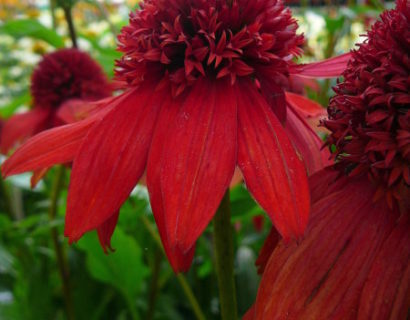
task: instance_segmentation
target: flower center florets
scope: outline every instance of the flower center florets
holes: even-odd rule
[[[35,107],[57,108],[66,101],[72,99],[97,100],[109,96],[111,92],[111,89],[107,79],[102,69],[87,53],[74,49],[63,49],[44,56],[43,60],[39,64],[32,75],[31,90]]]
[[[353,57],[343,75],[344,81],[335,88],[336,95],[331,101],[329,107],[329,120],[325,121],[325,125],[331,132],[328,143],[336,148],[337,166],[346,173],[352,175],[363,173],[367,173],[370,179],[387,190],[392,198],[400,199],[408,188],[410,184],[410,62],[409,54],[410,50],[410,8],[399,1],[398,8],[384,13],[381,17],[381,21],[377,22],[369,32],[367,41],[360,45],[359,49],[353,52]]]
[[[119,38],[119,50],[125,54],[117,63],[116,77],[132,86],[137,85],[148,77],[168,78],[176,89],[177,93],[182,92],[187,85],[202,76],[220,78],[229,76],[233,84],[237,77],[249,76],[268,75],[278,81],[288,73],[288,65],[292,57],[301,53],[299,46],[303,43],[303,36],[296,36],[297,25],[289,10],[285,9],[281,1],[271,0],[238,0],[229,5],[226,0],[147,0],[141,6],[141,10],[131,13],[129,26],[124,27]]]

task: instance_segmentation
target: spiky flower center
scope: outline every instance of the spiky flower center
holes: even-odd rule
[[[141,10],[131,13],[129,26],[124,27],[119,38],[119,50],[125,54],[117,63],[116,77],[131,86],[137,85],[148,77],[166,78],[170,80],[177,93],[182,92],[185,87],[200,77],[213,77],[217,78],[230,77],[233,84],[237,77],[252,76],[266,76],[277,82],[287,77],[289,63],[292,57],[301,53],[299,46],[303,43],[303,36],[296,35],[297,24],[289,10],[284,8],[281,0],[235,0],[229,5],[226,0],[146,0],[141,6]]]
[[[386,12],[381,17],[381,21],[377,22],[368,33],[368,40],[360,45],[359,49],[353,52],[353,57],[347,69],[343,75],[344,81],[335,88],[336,96],[331,100],[329,108],[329,120],[325,122],[325,126],[331,131],[328,142],[336,147],[337,166],[351,175],[367,172],[371,180],[390,191],[389,195],[399,199],[410,184],[410,60],[409,56],[410,48],[410,4],[406,1],[398,1],[397,8]]]
[[[63,49],[44,56],[43,60],[39,64],[32,75],[31,90],[35,107],[40,107],[57,108],[64,102],[71,99],[96,100],[109,96],[111,91],[108,81],[102,69],[87,53],[74,49]]]

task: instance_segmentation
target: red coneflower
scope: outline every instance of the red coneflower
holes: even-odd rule
[[[119,49],[124,55],[117,63],[116,77],[128,90],[106,106],[103,112],[84,121],[48,132],[34,138],[13,155],[3,166],[3,175],[9,175],[62,162],[74,160],[69,193],[65,232],[71,241],[75,241],[88,231],[104,224],[107,247],[118,216],[118,210],[145,171],[153,211],[166,252],[175,270],[186,270],[190,264],[196,240],[211,220],[230,182],[236,166],[240,168],[249,189],[255,198],[267,212],[284,238],[300,237],[304,233],[309,211],[309,195],[305,168],[287,135],[311,137],[311,148],[300,148],[299,152],[306,157],[315,154],[314,169],[321,166],[321,155],[312,151],[320,149],[320,140],[304,121],[299,109],[304,108],[284,93],[290,73],[306,76],[337,76],[345,66],[347,55],[324,62],[298,66],[291,59],[300,54],[303,37],[296,34],[297,24],[280,0],[235,1],[217,0],[146,0],[137,11],[131,14],[129,26],[124,27],[119,38]],[[305,145],[299,140],[294,140],[296,147]]]
[[[87,53],[74,49],[62,49],[46,55],[45,55],[32,74],[31,85],[31,92],[33,99],[33,109],[27,112],[14,115],[5,123],[3,133],[0,144],[2,153],[6,153],[18,143],[42,131],[58,125],[62,125],[68,121],[73,121],[78,116],[73,111],[81,113],[80,105],[82,101],[95,101],[106,97],[111,94],[111,89],[106,77],[102,69]]]
[[[254,308],[247,315],[247,319],[406,319],[410,305],[410,172],[410,84],[408,80],[410,75],[410,3],[405,0],[399,0],[395,9],[384,13],[368,34],[368,40],[357,50],[343,75],[345,80],[335,88],[336,96],[330,101],[329,118],[324,124],[331,132],[328,143],[336,148],[335,154],[337,161],[334,167],[320,172],[311,178],[312,214],[306,237],[300,244],[287,246],[281,242],[273,251],[271,242],[275,245],[275,237],[265,245],[260,261],[265,269]],[[266,264],[268,251],[273,252]]]

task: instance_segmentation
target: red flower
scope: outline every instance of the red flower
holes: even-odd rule
[[[130,25],[124,28],[119,38],[119,50],[125,54],[117,64],[117,79],[123,83],[127,91],[106,106],[104,112],[78,123],[47,132],[34,138],[13,155],[3,166],[3,174],[8,175],[61,162],[74,160],[69,193],[66,221],[66,235],[74,242],[86,232],[105,224],[107,247],[121,205],[146,170],[152,208],[166,252],[175,270],[187,270],[192,259],[195,242],[211,220],[231,180],[236,166],[240,168],[249,189],[255,198],[267,212],[284,238],[298,238],[304,233],[309,211],[309,195],[305,168],[300,155],[296,153],[288,134],[294,137],[309,136],[309,149],[300,139],[293,141],[302,155],[308,157],[314,153],[316,157],[309,171],[322,167],[322,159],[319,153],[320,140],[305,121],[300,113],[303,108],[293,96],[284,96],[290,74],[310,76],[337,76],[345,66],[347,55],[317,64],[297,66],[291,60],[302,52],[299,47],[304,37],[296,35],[297,24],[280,0],[233,1],[231,5],[221,0],[146,0],[130,17]]]
[[[396,9],[385,12],[369,32],[367,41],[357,50],[343,75],[345,80],[335,88],[336,94],[329,105],[329,120],[324,123],[331,131],[328,143],[335,147],[337,161],[334,167],[320,172],[310,178],[312,213],[305,239],[299,244],[286,245],[282,242],[273,250],[275,238],[267,242],[259,260],[264,271],[255,306],[247,314],[246,319],[406,319],[410,305],[410,182],[409,178],[410,158],[410,128],[409,124],[410,88],[409,78],[410,74],[409,54],[410,50],[410,6],[408,1],[398,0]]]
[[[95,101],[111,95],[111,89],[101,67],[86,53],[73,49],[62,49],[45,56],[34,71],[31,80],[31,92],[33,99],[33,107],[31,111],[14,115],[5,123],[0,145],[1,153],[6,153],[18,143],[42,131],[52,127],[76,120],[85,109],[80,107],[86,101]]]

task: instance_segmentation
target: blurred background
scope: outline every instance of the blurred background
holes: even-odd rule
[[[139,185],[122,208],[119,221],[112,243],[115,252],[105,255],[93,231],[76,244],[69,246],[63,235],[66,190],[58,198],[58,214],[56,219],[49,217],[50,197],[55,170],[52,170],[34,190],[30,189],[30,175],[20,175],[0,182],[0,319],[148,319],[196,319],[189,296],[194,294],[205,319],[218,319],[218,295],[213,265],[213,249],[210,229],[199,239],[193,267],[187,274],[176,276],[163,255],[158,242],[158,236],[148,200],[147,189]],[[116,50],[116,36],[128,20],[128,13],[138,7],[138,0],[0,0],[0,119],[6,119],[13,114],[30,108],[31,100],[29,89],[31,72],[43,54],[71,45],[69,29],[66,20],[67,7],[72,15],[79,48],[90,53],[103,67],[108,76],[112,78],[114,62],[119,56]],[[378,0],[360,1],[291,1],[286,1],[291,7],[307,40],[302,61],[315,61],[349,51],[358,42],[363,41],[360,37],[383,9],[392,5]],[[234,223],[236,256],[235,265],[239,307],[241,316],[255,299],[259,279],[254,262],[271,225],[242,184],[232,188],[231,197]],[[304,93],[325,107],[332,93],[331,89],[336,81],[314,81],[295,85],[294,91]],[[58,235],[66,274],[61,278],[61,259],[57,259],[52,236],[53,231]],[[68,171],[62,183],[68,185]]]

